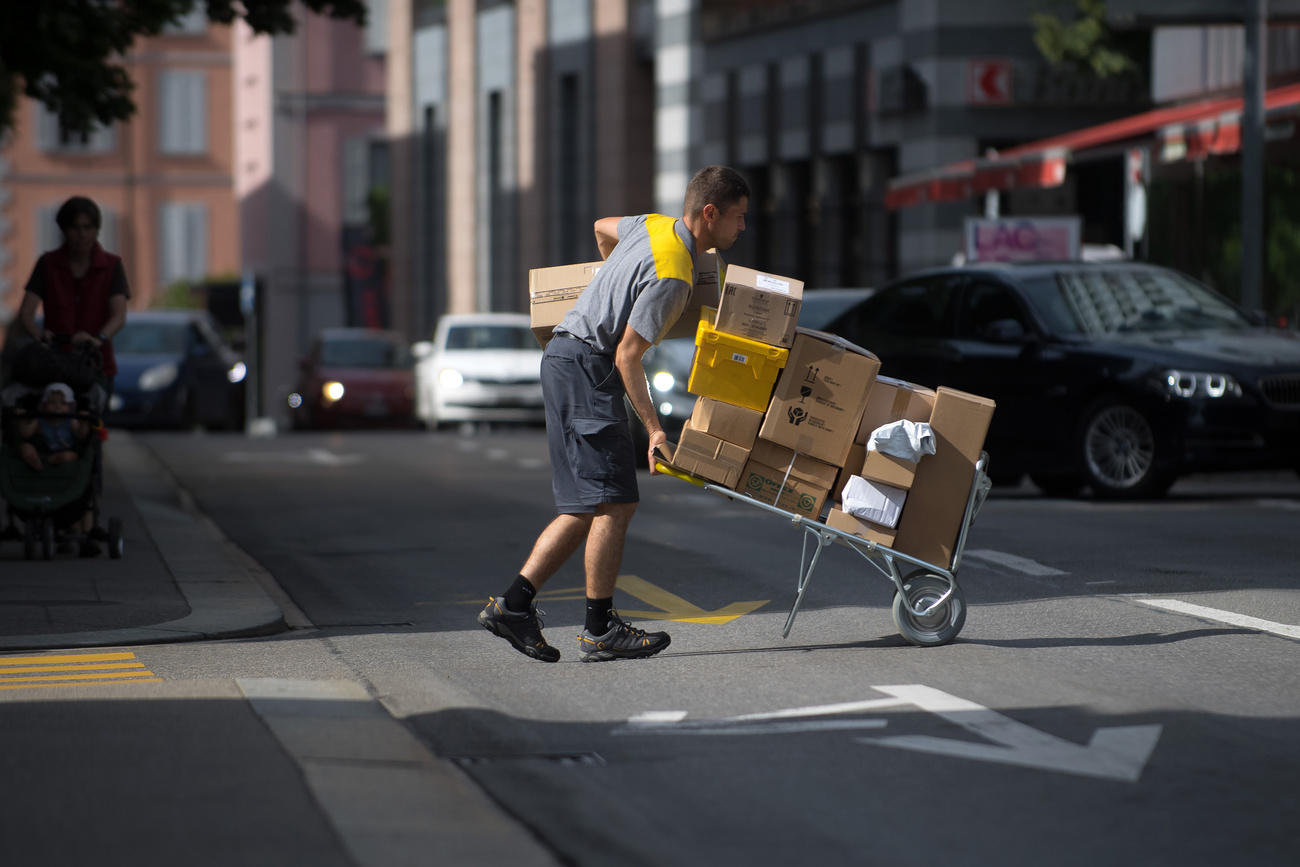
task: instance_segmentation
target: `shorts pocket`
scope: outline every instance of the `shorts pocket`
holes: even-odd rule
[[[622,454],[627,440],[626,431],[626,421],[617,419],[586,417],[573,417],[571,423],[573,436],[569,440],[569,448],[573,469],[578,477],[590,479],[607,479],[616,478],[621,468]]]

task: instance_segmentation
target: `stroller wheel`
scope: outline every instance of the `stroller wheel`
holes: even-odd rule
[[[42,558],[46,560],[52,559],[54,551],[54,532],[53,521],[47,518],[41,522],[41,544]]]
[[[109,519],[107,530],[107,542],[109,555],[111,559],[121,559],[124,552],[124,541],[122,533],[122,523],[120,518],[113,517]]]

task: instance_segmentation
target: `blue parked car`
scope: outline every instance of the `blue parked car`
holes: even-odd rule
[[[242,429],[244,422],[244,363],[222,338],[208,313],[200,309],[130,311],[123,329],[112,338],[118,370],[105,421],[109,426],[134,427]]]

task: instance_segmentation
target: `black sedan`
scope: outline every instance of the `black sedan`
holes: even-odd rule
[[[881,374],[933,387],[945,385],[992,398],[998,403],[986,444],[996,481],[1010,483],[1027,473],[1044,492],[1069,496],[1088,486],[1099,497],[1161,496],[1180,475],[1193,472],[1256,468],[1300,468],[1300,340],[1295,333],[1264,328],[1226,298],[1181,273],[1151,264],[1115,263],[995,264],[927,270],[896,281],[823,327],[873,351],[882,361]]]
[[[185,309],[169,310],[156,309],[128,313],[124,328],[112,339],[118,370],[106,420],[110,426],[143,427],[238,429],[244,425],[244,389],[245,365],[221,336],[206,311]]]

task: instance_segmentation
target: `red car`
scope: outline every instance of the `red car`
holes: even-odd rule
[[[309,355],[302,360],[298,388],[287,397],[295,428],[313,428],[375,426],[414,426],[414,373],[408,346],[404,338],[396,332],[362,328],[332,328],[321,331],[313,341]]]

